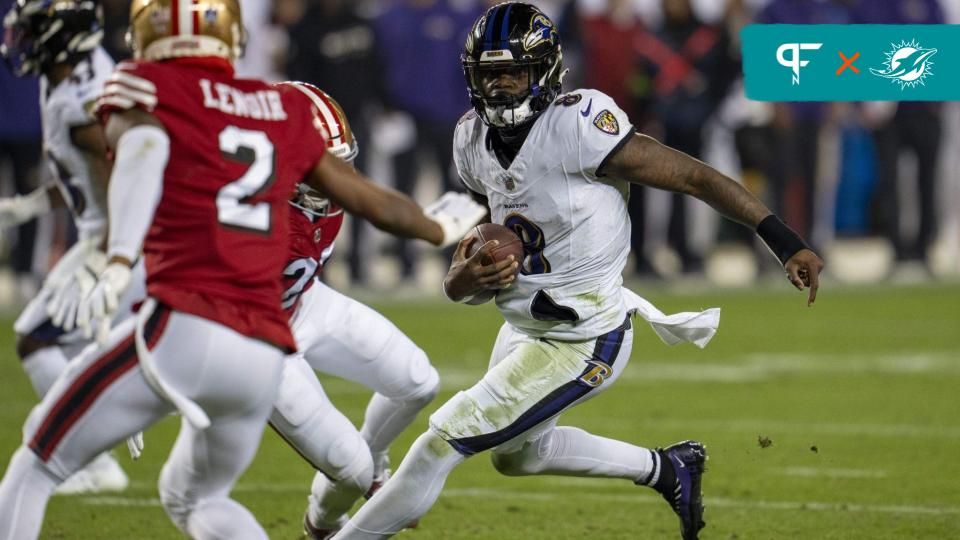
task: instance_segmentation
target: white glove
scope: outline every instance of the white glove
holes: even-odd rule
[[[77,310],[76,326],[82,330],[84,337],[88,339],[95,337],[97,342],[104,344],[108,337],[112,319],[118,309],[120,298],[130,284],[132,271],[130,267],[121,263],[114,262],[109,264],[100,276],[99,280],[90,293],[82,299]]]
[[[455,192],[447,192],[424,209],[424,214],[430,219],[439,224],[443,232],[443,240],[440,247],[445,247],[455,244],[486,216],[487,208],[477,203],[468,194]]]
[[[26,195],[18,195],[11,198],[0,199],[0,229],[17,226],[49,211],[51,207],[50,199],[46,187],[41,187]]]
[[[137,460],[141,457],[144,447],[144,440],[142,432],[137,432],[136,434],[126,439],[127,448],[133,460]]]
[[[86,254],[81,265],[68,277],[55,284],[47,304],[46,310],[54,325],[69,333],[75,326],[78,308],[81,300],[91,293],[97,282],[98,276],[105,270],[107,263],[107,255],[97,249],[89,249]]]

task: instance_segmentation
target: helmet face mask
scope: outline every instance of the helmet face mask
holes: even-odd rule
[[[17,0],[3,19],[4,34],[0,54],[17,76],[34,75],[44,73],[56,64],[74,64],[87,57],[99,45],[103,38],[102,9],[98,2],[93,0]]]
[[[359,152],[359,147],[345,113],[339,103],[329,95],[312,84],[300,82],[282,82],[275,85],[277,87],[290,88],[302,93],[313,103],[314,113],[314,125],[323,134],[328,153],[352,165]],[[314,217],[332,217],[343,213],[343,209],[335,205],[322,193],[303,183],[298,183],[290,200],[292,206]]]
[[[520,3],[506,3],[492,7],[475,22],[468,36],[461,59],[471,101],[482,121],[495,128],[510,128],[522,126],[534,120],[560,92],[563,72],[559,35],[550,19],[533,5]]]

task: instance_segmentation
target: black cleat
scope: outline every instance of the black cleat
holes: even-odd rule
[[[305,540],[326,540],[333,537],[340,529],[342,527],[330,528],[331,529],[318,528],[311,523],[307,514],[305,514],[303,521],[303,530],[304,534],[302,538]]]
[[[689,440],[676,443],[668,447],[657,450],[663,467],[667,462],[671,465],[675,474],[674,486],[660,492],[663,497],[679,517],[682,540],[698,540],[698,533],[705,525],[703,518],[704,507],[702,503],[701,478],[705,470],[705,462],[707,458],[705,446],[698,442]]]

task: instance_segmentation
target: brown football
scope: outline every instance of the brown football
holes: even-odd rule
[[[467,253],[468,257],[472,256],[486,243],[493,240],[500,242],[491,252],[493,260],[481,260],[485,264],[491,264],[507,259],[511,254],[518,263],[517,274],[523,262],[524,256],[523,246],[520,237],[510,229],[502,225],[491,223],[484,223],[475,227],[469,234],[477,237],[479,239],[471,245]]]

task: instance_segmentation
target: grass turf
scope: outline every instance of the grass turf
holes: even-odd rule
[[[879,539],[960,538],[960,464],[960,400],[956,392],[960,378],[960,285],[823,290],[815,308],[807,309],[802,295],[779,289],[671,296],[645,291],[666,312],[722,306],[721,331],[705,351],[689,346],[667,347],[638,322],[631,365],[612,390],[564,415],[560,423],[650,447],[692,437],[706,442],[711,458],[705,479],[707,539]],[[678,538],[675,516],[652,491],[621,481],[554,477],[510,478],[498,476],[485,456],[476,456],[453,472],[441,498],[416,531],[402,534],[410,540],[457,539]],[[171,417],[147,431],[145,457],[133,464],[121,447],[117,453],[134,482],[128,492],[115,496],[53,497],[48,510],[42,538],[97,539],[180,538],[158,504],[155,483],[179,422]],[[427,412],[481,376],[501,319],[493,306],[469,307],[424,301],[376,306],[426,350],[444,378],[443,393]],[[259,517],[272,538],[297,538],[312,471],[268,429],[253,466],[243,476],[233,494]],[[0,467],[4,467],[20,438],[20,427],[35,398],[15,356],[9,320],[0,328]],[[359,423],[369,393],[355,385],[324,378],[329,395],[347,415]],[[394,465],[427,423],[424,413],[393,448]]]

